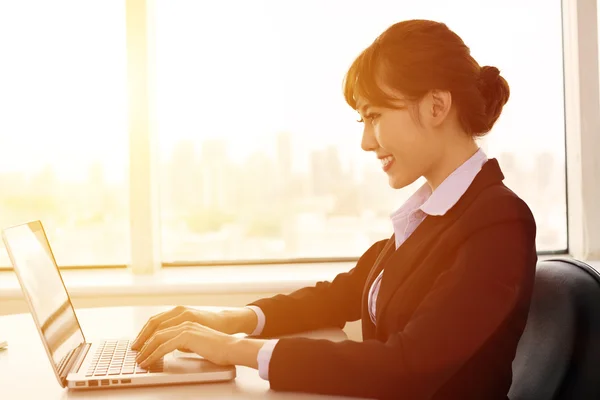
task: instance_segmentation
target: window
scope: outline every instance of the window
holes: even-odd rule
[[[156,124],[160,146],[160,210],[162,261],[169,264],[222,261],[260,261],[279,259],[357,257],[373,242],[391,235],[390,213],[402,204],[423,182],[398,191],[390,189],[376,159],[360,149],[361,126],[341,95],[342,77],[355,56],[388,26],[403,19],[422,18],[444,21],[464,39],[481,65],[497,65],[511,86],[511,98],[492,133],[480,143],[490,157],[498,157],[506,176],[505,182],[530,205],[538,223],[538,249],[543,252],[559,252],[567,249],[564,104],[561,1],[495,2],[430,0],[419,2],[375,0],[368,4],[357,0],[285,2],[272,0],[201,2],[190,0],[156,0],[156,114],[150,117]],[[43,220],[60,266],[124,265],[130,261],[127,104],[126,1],[83,2],[62,0],[49,3],[27,0],[0,4],[0,104],[0,227],[37,219]],[[5,252],[1,251],[0,267],[10,265]]]
[[[360,255],[372,242],[391,235],[390,213],[415,191],[422,180],[401,191],[392,191],[374,156],[365,154],[360,148],[361,125],[355,123],[356,115],[345,103],[340,90],[343,76],[354,57],[388,26],[402,19],[423,18],[444,21],[463,38],[481,65],[497,65],[511,86],[511,98],[492,133],[480,143],[491,157],[498,158],[506,177],[505,182],[530,205],[538,223],[538,251],[564,251],[567,247],[564,107],[561,2],[548,0],[483,2],[477,0],[443,1],[320,1],[284,2],[272,0],[203,2],[178,0],[158,0],[156,5],[157,119],[160,144],[162,249],[164,262],[351,257]]]
[[[4,227],[38,219],[44,223],[59,265],[76,266],[126,264],[129,260],[129,224],[127,170],[128,155],[126,83],[125,8],[123,1],[82,2],[75,0],[58,0],[50,2],[24,0],[0,2],[0,161],[0,226]],[[0,253],[0,267],[11,265],[5,252]]]

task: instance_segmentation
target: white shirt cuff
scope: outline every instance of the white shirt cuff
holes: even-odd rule
[[[265,314],[263,312],[260,308],[256,306],[251,305],[246,307],[254,311],[257,316],[258,321],[257,325],[255,329],[251,334],[251,336],[256,336],[261,334],[264,328],[266,320]]]
[[[257,359],[259,374],[260,377],[265,380],[268,380],[269,374],[269,366],[272,355],[275,347],[278,342],[278,339],[271,339],[266,342],[261,348],[258,353]]]

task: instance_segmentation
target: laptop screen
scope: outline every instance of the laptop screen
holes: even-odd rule
[[[52,361],[57,375],[62,362],[68,354],[78,347],[85,340],[57,266],[41,222],[37,221],[3,230],[5,243],[14,268],[47,351]]]

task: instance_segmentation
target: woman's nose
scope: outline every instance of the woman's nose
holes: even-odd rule
[[[376,139],[375,138],[372,128],[369,128],[365,123],[365,126],[363,130],[363,133],[361,143],[361,148],[365,151],[373,151],[377,149],[378,148],[378,144]]]

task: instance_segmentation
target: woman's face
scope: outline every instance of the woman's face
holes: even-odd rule
[[[358,97],[356,107],[363,120],[364,126],[361,146],[363,150],[374,152],[381,162],[383,171],[388,175],[390,187],[397,189],[406,187],[422,176],[426,175],[434,166],[435,160],[439,159],[441,148],[440,140],[435,140],[435,132],[428,127],[427,111],[431,109],[426,98],[413,107],[406,101],[399,100],[399,109],[393,109],[373,106],[365,99]],[[415,114],[419,115],[421,123],[416,119]]]

